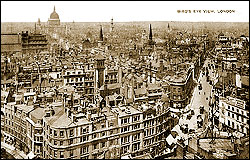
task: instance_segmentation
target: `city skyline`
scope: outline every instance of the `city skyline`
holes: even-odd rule
[[[177,2],[157,1],[158,2],[148,1],[93,1],[78,2],[60,1],[42,1],[34,2],[22,1],[18,2],[13,1],[9,2],[5,1],[1,3],[1,22],[36,22],[40,18],[41,22],[47,22],[49,15],[53,10],[54,6],[56,7],[56,11],[60,16],[61,22],[109,22],[112,17],[115,22],[144,21],[179,21],[202,22],[249,22],[249,2],[238,1],[228,2],[223,1],[213,2],[208,2],[210,1],[202,2],[191,1],[185,2],[181,1]],[[234,10],[236,13],[217,13],[217,10]],[[192,13],[178,13],[177,10],[190,10]],[[203,10],[214,10],[216,13],[203,13]],[[193,13],[194,10],[201,10],[201,13]]]

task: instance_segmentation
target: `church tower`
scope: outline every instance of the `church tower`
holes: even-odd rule
[[[169,33],[172,31],[168,22],[167,31]]]
[[[37,25],[40,26],[41,24],[40,18],[38,18],[38,20]]]
[[[150,23],[149,30],[149,40],[152,41],[152,30],[151,25]]]
[[[151,23],[149,26],[149,35],[148,44],[150,45],[154,45],[154,43],[152,37],[153,37],[152,32]]]
[[[100,32],[99,36],[98,47],[101,47],[103,43],[103,37],[102,26],[100,24]]]
[[[114,28],[113,23],[113,16],[111,20],[110,32],[112,33]]]
[[[99,52],[95,57],[95,81],[96,85],[95,86],[96,88],[100,88],[103,85],[104,81],[104,71],[105,67],[104,63],[105,61],[105,57],[103,57]]]

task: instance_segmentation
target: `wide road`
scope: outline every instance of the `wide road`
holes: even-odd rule
[[[207,83],[206,71],[204,75],[203,76],[203,71],[201,71],[198,81],[202,86],[202,90],[199,90],[198,85],[195,87],[189,107],[192,110],[194,110],[194,114],[189,121],[187,118],[187,115],[191,113],[189,113],[183,114],[183,115],[179,122],[180,125],[184,124],[188,124],[188,128],[196,130],[197,132],[201,132],[207,127],[208,123],[208,119],[209,107],[209,103],[212,90],[212,85],[210,85],[208,81]],[[199,129],[198,130],[197,121],[198,121],[197,116],[200,115],[200,107],[201,105],[204,106],[204,110],[205,110],[204,114],[201,115],[203,120],[203,127]],[[208,59],[204,62],[204,66],[202,67],[208,67],[208,63],[210,63],[210,60]],[[215,74],[212,73],[212,69],[213,68],[209,69],[209,77],[213,77]]]

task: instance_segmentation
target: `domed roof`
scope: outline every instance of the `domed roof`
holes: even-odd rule
[[[55,6],[54,5],[54,10],[50,15],[50,19],[59,19],[59,15],[57,14],[55,10]]]

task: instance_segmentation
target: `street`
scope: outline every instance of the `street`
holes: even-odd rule
[[[200,91],[198,87],[199,85],[196,86],[193,92],[193,96],[190,103],[189,108],[192,110],[194,110],[194,114],[189,121],[187,118],[187,117],[189,113],[183,114],[179,122],[180,125],[187,124],[189,129],[195,129],[193,130],[203,131],[207,125],[208,124],[208,120],[207,118],[209,111],[209,102],[211,94],[212,86],[207,81],[206,72],[203,76],[201,71],[198,81],[202,85],[202,89]],[[197,121],[198,121],[197,116],[200,114],[203,120],[203,128],[199,129],[198,130]],[[200,112],[200,106],[204,106],[204,114],[201,115]],[[209,60],[206,60],[204,64],[204,67],[208,67]],[[214,76],[211,69],[209,69],[209,75],[210,77]]]

